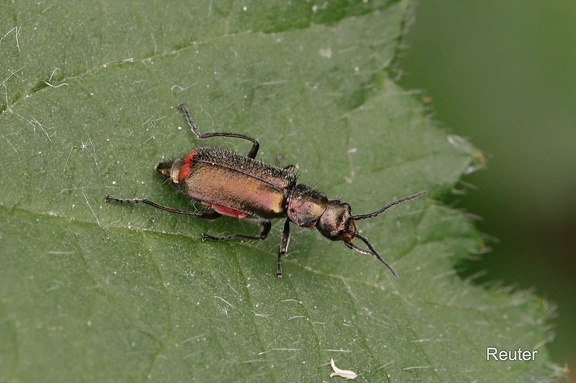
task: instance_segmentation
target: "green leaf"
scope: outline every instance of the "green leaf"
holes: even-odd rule
[[[410,1],[318,2],[174,2],[71,2],[2,5],[0,11],[1,103],[0,136],[0,381],[184,381],[251,382],[328,381],[331,357],[339,368],[354,370],[364,381],[544,381],[554,374],[544,345],[548,340],[547,303],[528,294],[484,290],[457,276],[455,265],[484,247],[479,235],[465,214],[433,202],[447,196],[467,170],[476,165],[482,154],[464,141],[437,128],[413,94],[400,88],[388,76],[412,5]],[[276,223],[267,241],[201,242],[200,233],[257,233],[257,226],[231,219],[207,221],[164,213],[145,206],[104,204],[104,196],[143,197],[175,208],[194,209],[183,195],[176,193],[153,171],[156,162],[181,156],[197,144],[223,146],[247,153],[249,144],[223,139],[197,143],[176,106],[187,102],[202,132],[229,131],[257,137],[262,146],[257,158],[273,163],[279,155],[299,167],[300,181],[351,203],[354,213],[371,212],[395,198],[427,188],[427,197],[398,206],[375,219],[359,222],[359,228],[401,275],[397,281],[379,262],[324,239],[317,232],[293,227],[291,247],[284,261],[285,278],[275,279],[275,262],[282,224]],[[486,348],[539,350],[536,360],[528,362],[486,362]]]

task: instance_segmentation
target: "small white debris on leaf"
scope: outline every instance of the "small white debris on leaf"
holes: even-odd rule
[[[330,364],[334,372],[330,374],[330,377],[338,376],[347,379],[354,379],[358,376],[355,372],[348,370],[343,370],[336,367],[333,359],[330,359]]]

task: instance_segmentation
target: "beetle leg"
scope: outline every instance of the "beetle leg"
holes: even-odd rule
[[[284,170],[288,171],[289,173],[294,174],[296,173],[296,169],[297,170],[295,165],[289,165],[285,167],[284,166]]]
[[[205,219],[216,219],[222,216],[221,214],[214,211],[209,211],[205,212],[201,211],[191,211],[172,208],[161,205],[147,199],[125,199],[119,198],[109,195],[105,197],[105,202],[114,202],[128,204],[145,204],[153,207],[157,209],[165,211],[170,213],[177,214],[192,216]]]
[[[234,240],[240,238],[254,240],[264,240],[268,235],[271,229],[271,221],[267,220],[261,220],[260,223],[262,228],[258,236],[254,236],[243,234],[238,233],[229,235],[218,236],[214,236],[210,234],[206,233],[202,233],[202,239],[207,240],[205,239],[214,240]]]
[[[199,139],[203,139],[215,137],[222,137],[237,138],[246,140],[252,142],[252,147],[247,157],[254,159],[259,149],[259,142],[255,139],[251,137],[245,135],[234,133],[200,133],[195,123],[192,118],[188,108],[186,104],[182,103],[178,107],[182,110],[185,115],[188,124],[191,130],[196,136]]]
[[[286,254],[289,245],[290,237],[290,220],[287,219],[285,222],[284,227],[282,234],[281,244],[280,244],[277,263],[277,278],[282,278],[282,274],[281,259],[282,255]]]

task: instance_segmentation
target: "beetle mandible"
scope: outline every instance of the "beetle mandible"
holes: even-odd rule
[[[211,208],[210,211],[191,211],[172,208],[161,205],[147,199],[129,199],[119,198],[109,195],[105,197],[106,202],[113,202],[135,204],[145,204],[170,213],[192,216],[205,219],[216,219],[222,216],[254,219],[262,226],[259,235],[236,234],[217,236],[203,233],[201,238],[213,240],[231,240],[236,239],[265,240],[271,229],[271,220],[277,218],[286,218],[284,225],[278,254],[276,277],[282,278],[281,257],[287,252],[290,238],[290,222],[302,227],[311,228],[316,227],[323,236],[333,241],[342,241],[349,248],[364,254],[372,255],[382,263],[397,277],[396,271],[377,252],[367,238],[358,232],[355,221],[373,218],[395,205],[423,196],[427,191],[422,191],[390,202],[378,210],[366,214],[352,215],[350,205],[339,200],[329,200],[326,195],[309,186],[297,183],[296,167],[292,165],[283,168],[262,162],[255,159],[260,144],[256,139],[242,134],[232,133],[200,133],[185,103],[178,105],[183,112],[191,130],[198,139],[218,137],[236,138],[250,141],[252,146],[247,156],[219,148],[211,147],[200,147],[194,149],[183,157],[173,161],[162,162],[156,166],[156,170],[168,179],[190,198]],[[360,247],[352,242],[357,238],[365,244],[367,248]]]

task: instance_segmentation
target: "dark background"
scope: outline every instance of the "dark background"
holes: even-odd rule
[[[402,76],[401,84],[409,89],[421,89],[423,97],[430,97],[433,116],[452,133],[465,137],[484,153],[487,159],[487,168],[463,178],[474,187],[461,187],[467,193],[458,199],[458,206],[481,218],[476,224],[486,236],[487,245],[493,249],[478,261],[464,264],[464,276],[486,271],[477,279],[478,283],[529,289],[557,306],[556,317],[550,323],[557,337],[548,347],[556,362],[576,369],[576,205],[576,0],[515,0],[499,1],[425,0],[416,6],[415,19],[407,35],[407,47],[396,66]]]

